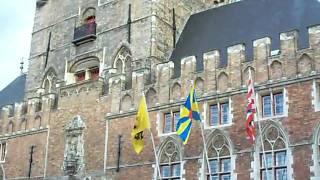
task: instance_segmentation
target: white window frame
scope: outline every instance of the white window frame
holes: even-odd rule
[[[204,117],[203,120],[205,125],[205,129],[212,129],[222,127],[228,127],[232,125],[233,123],[233,114],[232,101],[231,97],[227,97],[229,98],[223,98],[216,101],[210,101],[206,103],[203,103],[203,107],[204,111],[203,116]],[[211,106],[216,105],[218,106],[218,113],[221,114],[221,108],[220,110],[221,104],[225,104],[223,103],[228,103],[229,107],[228,118],[228,122],[227,124],[211,125],[210,121],[211,119]],[[219,118],[221,118],[220,116]]]
[[[157,125],[158,135],[159,137],[175,135],[176,133],[176,131],[167,133],[164,133],[164,128],[165,114],[170,113],[181,112],[180,109],[181,111],[180,107],[172,107],[174,108],[158,111],[157,116]]]
[[[315,111],[315,112],[320,111],[320,81],[318,80],[314,80],[313,83],[313,89],[312,93],[313,99],[313,103]]]
[[[277,118],[287,117],[288,115],[288,97],[287,92],[285,88],[281,88],[283,89],[277,89],[273,90],[265,91],[258,92],[258,100],[257,104],[259,120],[267,120]],[[281,93],[283,94],[283,113],[280,115],[275,115],[276,101],[275,103],[274,95],[278,94]],[[270,96],[271,98],[271,116],[265,117],[264,116],[263,96],[264,97],[266,96]]]

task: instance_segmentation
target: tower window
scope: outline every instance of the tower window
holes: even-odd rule
[[[95,16],[89,16],[89,17],[85,19],[85,23],[88,24],[95,23],[96,19],[95,21]]]
[[[99,67],[94,67],[89,70],[90,74],[91,81],[92,80],[98,80],[99,76]]]
[[[84,81],[85,79],[85,71],[79,71],[81,72],[76,72],[75,74],[76,78],[76,82]]]

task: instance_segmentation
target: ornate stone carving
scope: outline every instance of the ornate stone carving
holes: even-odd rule
[[[72,175],[77,174],[80,172],[84,165],[84,161],[83,132],[84,128],[85,130],[85,125],[83,121],[80,116],[75,116],[72,121],[70,121],[65,130],[66,134],[65,151],[64,156],[64,160],[63,169],[65,174],[68,175]]]

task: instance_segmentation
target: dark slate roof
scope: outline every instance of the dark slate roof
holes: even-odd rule
[[[0,107],[4,106],[5,105],[13,104],[16,102],[21,102],[24,100],[25,92],[26,74],[23,74],[18,77],[7,86],[1,91],[0,92]]]
[[[189,19],[184,29],[170,58],[175,64],[175,70],[176,76],[180,76],[180,63],[182,58],[189,56],[197,56],[197,70],[203,69],[203,53],[215,50],[220,50],[221,56],[221,60],[220,65],[227,65],[227,47],[237,44],[243,43],[246,47],[246,53],[247,60],[251,60],[253,55],[253,40],[259,39],[265,37],[270,37],[272,40],[272,50],[279,49],[280,43],[279,33],[295,30],[299,30],[299,49],[309,47],[308,31],[307,27],[314,25],[320,24],[320,0],[243,0],[243,1],[212,9],[192,15]]]

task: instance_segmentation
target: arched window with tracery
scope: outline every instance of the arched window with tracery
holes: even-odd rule
[[[44,90],[44,94],[53,93],[51,92],[55,91],[56,87],[57,76],[55,70],[53,68],[49,68],[44,77],[43,81],[42,86]]]
[[[124,74],[126,78],[125,89],[130,89],[132,86],[132,58],[131,53],[129,49],[123,46],[124,47],[121,47],[116,56],[113,64],[113,68],[116,69],[117,72],[115,73],[120,74]]]
[[[163,144],[161,149],[160,147],[159,163],[160,165],[161,179],[158,175],[158,179],[167,180],[176,180],[181,179],[182,176],[181,171],[182,167],[181,160],[181,152],[179,147],[176,141],[172,138],[168,138]]]
[[[208,165],[207,167],[207,163],[206,159],[204,164],[206,165],[204,169],[206,170],[206,179],[210,180],[210,174],[211,172],[211,180],[230,180],[232,177],[232,160],[230,144],[228,140],[223,134],[218,132],[214,132],[209,138],[207,145],[207,149],[209,166]],[[209,171],[208,166],[210,169],[210,171]]]
[[[258,147],[259,153],[259,158],[258,156],[259,161],[258,165],[259,165],[259,179],[266,180],[268,175],[268,180],[285,180],[289,179],[288,172],[288,158],[287,141],[283,133],[280,128],[273,124],[271,124],[265,128],[263,132],[262,140],[263,144],[259,143]]]
[[[311,166],[311,170],[312,170],[315,177],[320,177],[320,124],[319,124],[317,129],[314,132],[314,136],[313,153],[313,157],[314,163],[312,167]]]

